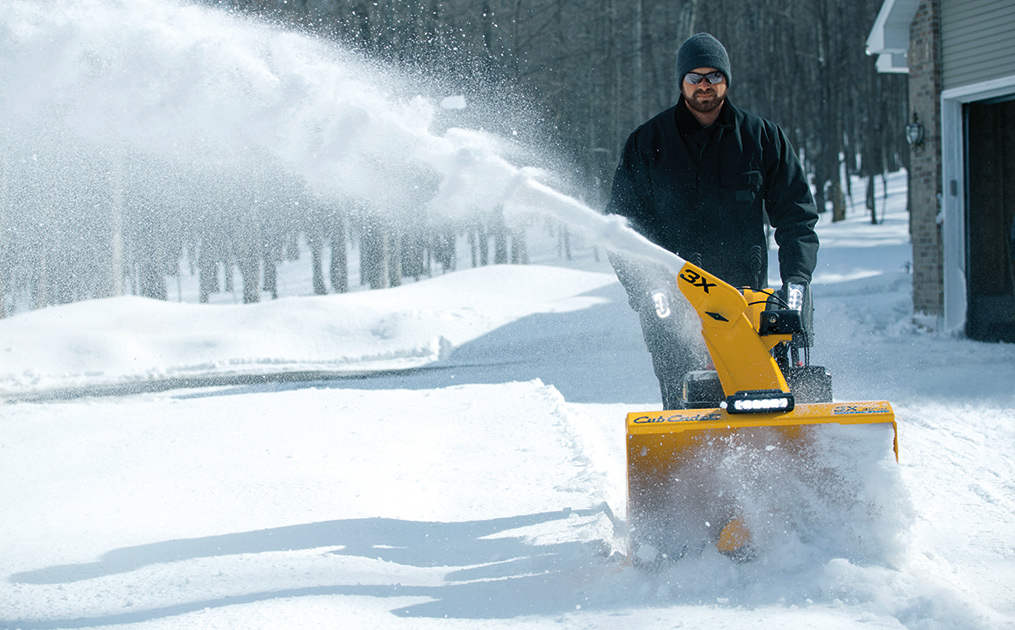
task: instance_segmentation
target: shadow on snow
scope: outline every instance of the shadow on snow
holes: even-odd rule
[[[532,614],[562,613],[584,603],[581,586],[608,572],[607,546],[601,541],[534,544],[518,537],[493,537],[508,530],[567,519],[571,515],[589,517],[601,514],[614,518],[606,504],[599,507],[468,522],[420,522],[381,518],[338,520],[190,539],[175,540],[112,550],[93,563],[49,567],[10,576],[13,583],[45,585],[68,584],[132,572],[149,566],[206,558],[335,547],[325,553],[359,557],[415,567],[447,567],[446,584],[418,586],[396,584],[336,584],[288,588],[201,599],[128,612],[57,619],[0,619],[0,627],[44,629],[105,626],[161,619],[198,611],[278,599],[316,596],[425,597],[432,600],[391,611],[401,617],[508,618]]]

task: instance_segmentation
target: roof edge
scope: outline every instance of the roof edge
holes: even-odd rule
[[[866,54],[878,56],[877,66],[878,72],[909,72],[905,61],[909,46],[910,25],[921,0],[884,0],[866,41]]]

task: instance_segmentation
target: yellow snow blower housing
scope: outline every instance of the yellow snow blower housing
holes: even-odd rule
[[[780,457],[801,467],[801,479],[816,483],[823,455],[819,445],[840,439],[846,430],[850,439],[871,440],[885,455],[890,447],[898,458],[896,421],[888,401],[832,403],[830,375],[823,369],[798,360],[793,341],[802,331],[800,311],[781,307],[773,291],[738,290],[691,263],[684,264],[676,278],[678,286],[700,317],[703,336],[716,371],[691,372],[683,382],[684,409],[632,413],[627,416],[628,514],[632,557],[636,563],[656,563],[662,558],[673,559],[711,544],[736,559],[750,558],[754,524],[767,515],[754,513],[766,509],[742,497],[746,484],[794,493],[770,463]],[[860,431],[854,425],[868,425]]]

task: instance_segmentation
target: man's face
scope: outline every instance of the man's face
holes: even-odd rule
[[[713,84],[703,78],[697,85],[689,83],[682,76],[681,81],[681,89],[684,97],[689,107],[699,112],[706,113],[712,112],[722,104],[727,92],[727,84],[725,78],[719,83]],[[691,71],[701,76],[712,72],[716,72],[716,68],[697,68]]]

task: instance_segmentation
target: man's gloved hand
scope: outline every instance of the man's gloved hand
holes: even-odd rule
[[[803,309],[804,301],[804,296],[806,289],[806,285],[804,284],[791,282],[786,284],[785,293],[787,305],[789,309],[800,311]]]
[[[786,307],[801,312],[802,332],[794,335],[794,345],[798,347],[811,347],[813,343],[813,305],[808,283],[791,281],[784,284],[782,291],[782,295],[786,303]]]

